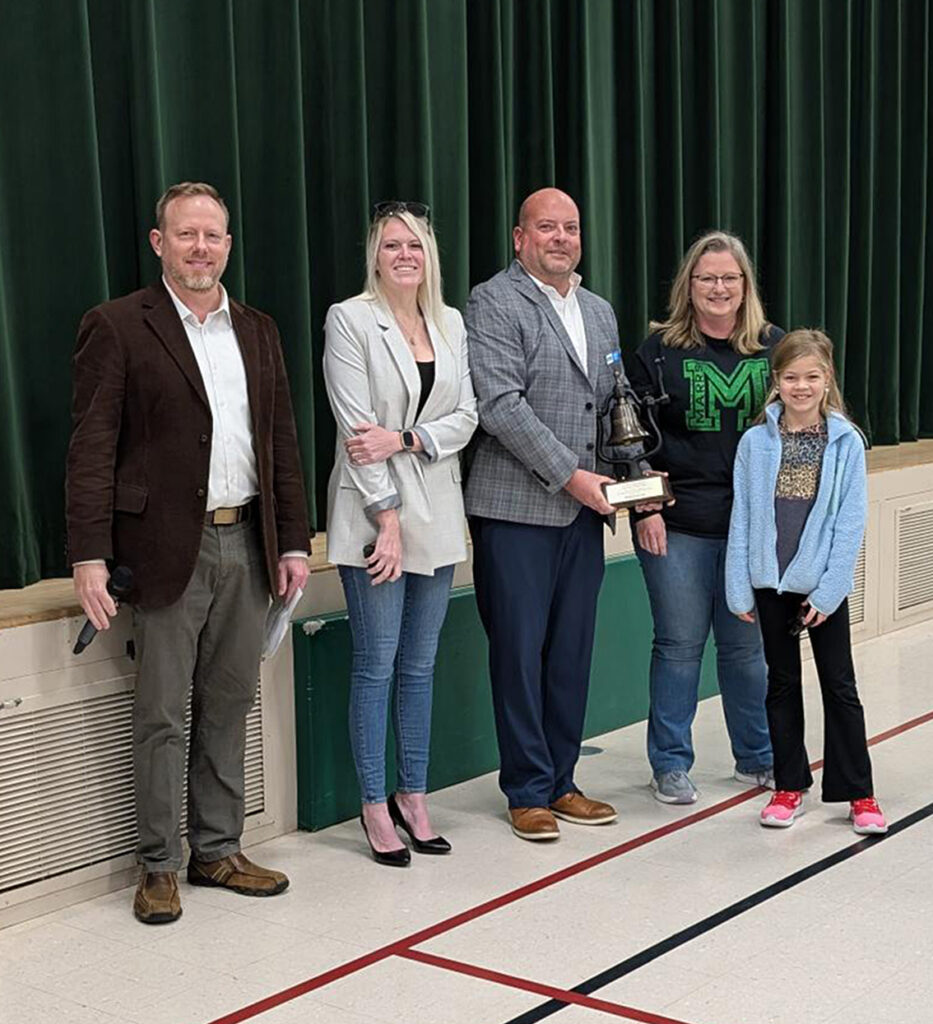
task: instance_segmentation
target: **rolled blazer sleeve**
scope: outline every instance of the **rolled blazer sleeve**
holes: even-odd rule
[[[419,434],[427,457],[432,461],[437,461],[458,452],[466,446],[475,431],[478,421],[477,403],[472,384],[466,333],[462,318],[455,314],[460,357],[459,370],[459,399],[456,408],[451,412],[434,420],[418,424],[414,429]]]
[[[116,456],[126,390],[126,365],[125,354],[113,325],[101,310],[95,309],[86,314],[80,324],[73,359],[72,433],[67,457],[66,474],[66,509],[69,564],[111,558],[113,554],[112,531]]]
[[[477,286],[470,295],[466,312],[469,361],[478,402],[479,423],[483,430],[494,437],[525,466],[541,486],[550,494],[561,490],[579,466],[579,456],[559,440],[534,412],[526,399],[528,385],[526,360],[519,323],[490,296],[486,295],[484,286]]]
[[[342,441],[355,436],[353,428],[357,424],[378,422],[373,405],[365,347],[342,310],[334,305],[328,312],[325,324],[324,378],[331,408],[337,425],[338,437]],[[387,462],[358,466],[347,462],[344,471],[363,498],[364,509],[368,515],[401,506],[401,499],[389,471]]]

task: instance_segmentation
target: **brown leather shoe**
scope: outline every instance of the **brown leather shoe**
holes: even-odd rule
[[[173,922],[181,916],[182,910],[177,882],[176,872],[143,872],[140,877],[134,899],[133,910],[136,917],[140,922],[148,924],[161,924]]]
[[[562,819],[576,824],[591,825],[609,824],[617,819],[617,813],[614,807],[608,803],[590,799],[578,792],[569,792],[550,805],[550,810],[556,816]]]
[[[198,861],[192,856],[189,860],[187,871],[187,881],[192,885],[222,887],[247,896],[272,896],[281,893],[288,887],[289,881],[286,875],[278,871],[261,867],[251,862],[243,853],[239,852],[230,856],[209,862]]]
[[[531,807],[529,808],[511,808],[509,812],[512,831],[521,838],[534,841],[559,839],[559,827],[551,812],[546,807]]]

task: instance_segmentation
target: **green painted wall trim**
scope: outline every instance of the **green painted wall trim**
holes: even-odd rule
[[[322,627],[310,636],[303,631],[304,620],[294,624],[294,640],[299,828],[316,830],[359,814],[359,796],[348,738],[347,712],[352,643],[345,611],[321,617]],[[429,789],[442,788],[496,769],[498,760],[487,667],[487,645],[471,587],[454,590],[440,641],[436,665]],[[632,555],[608,559],[600,600],[585,736],[590,737],[645,719],[648,711],[648,676],[652,631],[648,600],[638,562]],[[709,657],[704,665],[701,697],[717,692]],[[395,772],[391,727],[389,731],[387,778],[390,786]]]

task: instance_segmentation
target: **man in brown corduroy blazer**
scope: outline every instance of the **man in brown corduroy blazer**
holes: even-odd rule
[[[286,889],[286,876],[251,863],[239,850],[244,816],[243,767],[246,715],[255,697],[263,625],[271,593],[287,600],[306,581],[309,532],[294,420],[277,329],[271,317],[229,298],[220,282],[231,246],[226,205],[211,185],[186,182],[169,188],[158,202],[150,242],[163,267],[159,283],[91,309],[81,321],[73,363],[73,425],[66,484],[69,553],[78,598],[96,628],[106,629],[117,608],[107,591],[108,563],[131,569],[137,664],[133,747],[141,876],[133,905],[143,923],[168,923],[182,913],[176,877],[183,863],[179,823],[185,783],[185,710],[191,690],[192,718],[188,773],[189,883],[221,886],[246,895],[273,895]]]

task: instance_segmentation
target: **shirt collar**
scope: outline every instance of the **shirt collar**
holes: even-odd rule
[[[562,295],[556,288],[551,285],[544,283],[533,275],[523,266],[522,268],[529,277],[542,292],[552,299],[563,302],[569,301],[575,294],[582,281],[582,276],[576,272],[572,272],[570,276],[570,286],[566,295]]]
[[[200,325],[198,318],[182,301],[177,295],[164,274],[161,279],[182,321]],[[229,305],[229,298],[224,286],[220,283],[221,302],[217,309],[211,311],[205,319],[205,324],[222,314],[228,324],[232,323]]]

